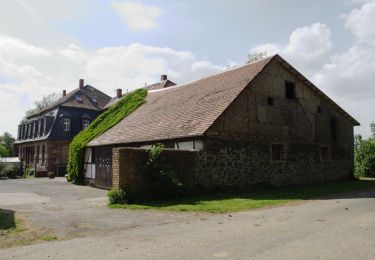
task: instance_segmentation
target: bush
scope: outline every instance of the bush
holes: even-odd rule
[[[33,167],[30,167],[26,168],[24,175],[25,178],[34,176],[35,175],[35,171]]]
[[[356,136],[355,139],[355,175],[358,177],[375,177],[375,138],[362,139],[362,137],[360,136]]]
[[[106,131],[115,125],[131,113],[145,102],[145,98],[147,95],[147,90],[143,89],[139,89],[130,93],[99,116],[86,128],[77,135],[74,138],[69,146],[68,161],[67,169],[68,175],[67,180],[77,184],[83,184],[84,178],[83,168],[84,152],[86,145],[93,139]]]
[[[165,157],[163,153],[164,146],[161,144],[157,144],[152,147],[149,151],[148,160],[145,167],[146,167],[145,171],[147,175],[151,177],[151,184],[154,186],[155,194],[153,194],[153,198],[160,199],[164,199],[176,197],[180,196],[183,191],[183,185],[179,179],[177,178],[175,173],[167,162]]]
[[[17,166],[13,166],[11,167],[10,167],[2,171],[4,176],[9,178],[13,179],[17,178],[17,176],[19,172],[19,168]]]
[[[126,192],[122,189],[112,188],[107,194],[109,200],[109,204],[126,204],[127,202],[127,196]]]

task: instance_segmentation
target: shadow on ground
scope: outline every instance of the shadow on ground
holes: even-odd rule
[[[0,210],[0,231],[5,230],[11,229],[16,227],[15,212],[11,210],[1,209]]]
[[[185,205],[197,205],[202,203],[202,201],[206,202],[215,201],[222,201],[238,199],[257,201],[287,201],[302,200],[325,199],[337,199],[344,198],[346,199],[364,197],[375,198],[375,179],[358,180],[352,180],[338,181],[314,184],[286,187],[256,187],[249,190],[218,192],[211,194],[205,194],[163,201],[156,201],[136,203],[140,205],[154,207],[166,207],[184,204]],[[370,191],[358,194],[354,191],[366,191],[366,190]]]

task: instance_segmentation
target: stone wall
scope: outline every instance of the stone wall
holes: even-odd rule
[[[331,146],[332,158],[328,161],[321,161],[320,154],[320,146],[312,143],[293,143],[285,145],[285,160],[275,161],[271,159],[271,142],[265,141],[224,140],[216,138],[205,138],[204,143],[204,149],[200,151],[188,151],[169,149],[164,149],[164,155],[168,164],[188,190],[211,189],[231,189],[239,187],[249,187],[257,185],[268,186],[285,186],[320,182],[334,180],[353,178],[353,162],[351,154],[337,147]],[[128,189],[136,188],[144,192],[150,191],[150,178],[145,175],[144,168],[148,157],[146,148],[113,148],[112,167],[113,187]]]
[[[332,147],[332,159],[328,161],[320,161],[320,146],[315,144],[299,143],[286,144],[285,156],[285,160],[277,161],[272,161],[271,156],[271,146],[272,142],[260,141],[252,142],[212,139],[206,139],[204,144],[206,149],[198,154],[197,164],[193,179],[195,183],[206,188],[221,187],[219,188],[246,187],[255,185],[276,186],[285,186],[318,182],[333,180],[346,179],[353,177],[353,159],[350,153],[348,153],[336,147]]]

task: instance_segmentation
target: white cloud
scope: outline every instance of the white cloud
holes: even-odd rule
[[[325,24],[317,23],[311,24],[313,25],[298,28],[291,33],[288,44],[283,46],[271,43],[264,44],[253,47],[250,51],[252,53],[261,52],[265,52],[269,55],[278,53],[284,57],[293,64],[296,64],[299,70],[309,77],[313,77],[314,73],[324,62],[328,60],[328,54],[332,44],[331,39],[331,31]]]
[[[375,84],[373,78],[375,67],[375,27],[371,25],[375,23],[375,3],[365,3],[361,8],[355,9],[345,16],[345,24],[353,33],[355,37],[355,41],[353,46],[343,53],[332,53],[331,31],[326,25],[319,23],[296,29],[291,33],[288,44],[284,46],[271,43],[264,44],[251,49],[252,52],[268,51],[269,54],[279,53],[327,94],[348,112],[361,122],[361,127],[355,128],[356,132],[367,136],[370,134],[369,123],[375,119],[375,107],[369,104],[375,104]]]
[[[359,8],[352,10],[348,15],[344,16],[345,20],[345,26],[350,29],[355,36],[359,44],[360,43],[369,44],[375,47],[375,1],[370,1],[372,2],[366,3]]]
[[[156,19],[162,14],[161,10],[157,7],[145,5],[139,3],[124,1],[126,2],[112,2],[111,5],[115,10],[124,20],[131,30],[135,31],[152,29],[158,26]]]
[[[41,48],[15,38],[2,36],[0,42],[0,111],[8,111],[3,114],[0,124],[0,132],[9,131],[15,134],[17,125],[22,118],[26,110],[32,107],[34,101],[39,99],[44,95],[54,92],[60,94],[63,89],[71,90],[77,87],[79,78],[85,78],[86,83],[94,86],[112,96],[116,88],[132,90],[145,85],[143,83],[152,84],[159,80],[161,74],[168,74],[169,78],[177,83],[182,83],[214,73],[225,68],[214,65],[207,61],[197,59],[191,52],[179,51],[169,48],[161,48],[137,43],[124,46],[102,48],[90,51],[76,45],[70,45],[52,48]]]

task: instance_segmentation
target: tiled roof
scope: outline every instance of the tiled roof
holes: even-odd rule
[[[271,57],[252,63],[192,82],[186,84],[174,86],[157,90],[150,90],[146,98],[146,103],[116,125],[101,135],[90,142],[88,146],[95,146],[115,144],[121,144],[152,141],[199,136],[203,135],[206,131],[231,103],[241,92],[268,63],[274,57]]]

